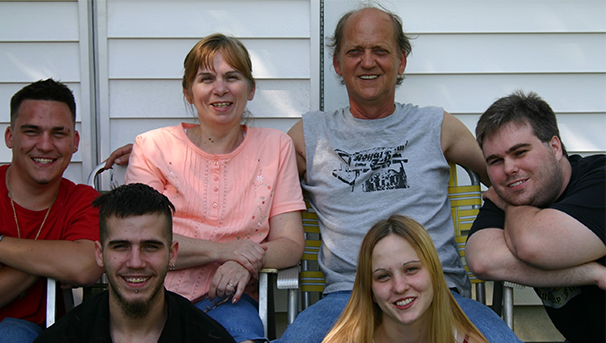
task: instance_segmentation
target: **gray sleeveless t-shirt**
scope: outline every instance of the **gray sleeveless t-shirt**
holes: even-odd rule
[[[444,113],[443,109],[435,107],[420,107],[409,104],[396,104],[396,111],[387,118],[368,120],[354,118],[347,107],[331,113],[317,111],[304,114],[303,119],[307,165],[306,179],[302,187],[310,193],[312,204],[318,214],[322,236],[322,245],[318,261],[327,281],[326,293],[352,289],[356,271],[358,253],[363,238],[373,224],[394,214],[406,215],[421,223],[428,231],[437,249],[449,287],[456,287],[463,296],[470,296],[470,284],[457,252],[447,192],[449,176],[449,167],[441,148],[441,129]]]

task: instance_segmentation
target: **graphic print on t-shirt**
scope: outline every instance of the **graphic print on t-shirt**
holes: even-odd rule
[[[409,188],[406,174],[404,164],[409,161],[402,156],[402,151],[406,148],[408,141],[403,144],[395,147],[377,147],[356,152],[350,153],[339,149],[335,149],[335,153],[339,156],[342,162],[338,169],[332,170],[332,175],[341,181],[351,186],[351,191],[354,192],[357,180],[360,179],[365,180],[362,184],[362,192],[371,192],[388,190],[405,188]]]

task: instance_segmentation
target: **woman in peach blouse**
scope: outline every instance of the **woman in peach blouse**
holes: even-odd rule
[[[176,265],[171,265],[165,283],[166,288],[187,298],[222,324],[238,342],[265,341],[255,299],[257,274],[262,267],[281,268],[295,265],[303,254],[304,242],[300,211],[305,209],[298,176],[293,145],[288,135],[276,130],[241,125],[247,102],[253,99],[255,92],[255,81],[252,76],[252,65],[246,48],[237,39],[219,34],[213,34],[202,39],[191,50],[184,60],[183,92],[186,100],[197,111],[199,124],[182,124],[150,131],[138,136],[135,141],[126,174],[126,183],[144,182],[167,196],[176,207],[173,222],[174,237],[179,243],[179,254]]]

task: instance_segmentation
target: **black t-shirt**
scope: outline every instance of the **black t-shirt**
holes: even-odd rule
[[[105,343],[112,343],[109,328],[109,291],[105,291],[89,299],[69,312],[55,324],[42,332],[34,342],[39,343],[82,343],[86,342]],[[168,305],[168,316],[158,343],[195,342],[221,343],[222,342],[235,343],[232,337],[219,323],[197,308],[186,299],[177,294],[165,290],[165,298]]]
[[[558,330],[572,343],[599,342],[606,342],[606,293],[596,286],[549,288],[535,288],[536,292],[541,299],[549,316]],[[606,155],[594,155],[583,158],[577,154],[568,158],[572,167],[571,178],[563,194],[549,207],[566,213],[580,222],[605,242],[606,214]],[[504,228],[505,215],[492,201],[486,200],[469,233],[469,237],[478,231],[487,228]],[[601,258],[595,262],[605,265],[605,258]]]

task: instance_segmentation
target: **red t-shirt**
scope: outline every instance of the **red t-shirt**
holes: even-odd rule
[[[92,187],[85,185],[77,185],[63,177],[60,185],[59,192],[40,234],[37,240],[65,240],[74,241],[82,239],[87,239],[93,241],[99,240],[98,215],[98,209],[92,207],[91,201],[99,195]],[[40,278],[37,282],[17,298],[10,303],[0,309],[0,321],[7,317],[22,319],[41,325],[45,322],[46,300],[46,278]],[[34,239],[46,214],[47,210],[37,211],[28,210],[15,203],[15,208],[17,215],[22,238]],[[0,227],[0,234],[9,237],[18,237],[14,216],[5,182],[0,182],[0,216],[2,223]],[[7,166],[0,166],[0,180],[5,181]]]

